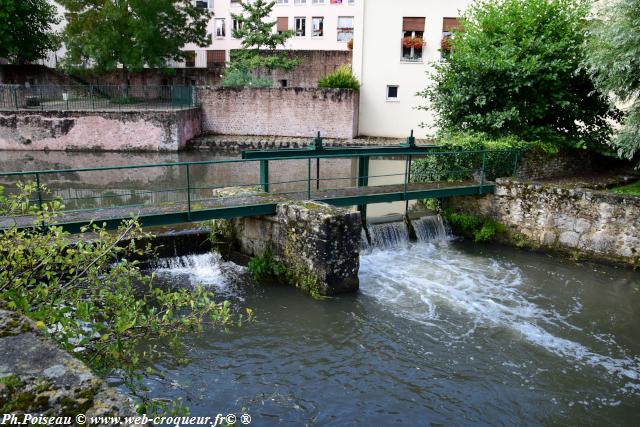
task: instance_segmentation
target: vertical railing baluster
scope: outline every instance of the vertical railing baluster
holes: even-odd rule
[[[191,195],[190,190],[191,186],[190,169],[189,164],[186,164],[186,170],[187,190],[187,202],[188,208],[187,217],[190,222],[191,220],[191,211],[192,213],[191,206]]]
[[[483,192],[484,183],[485,179],[486,157],[486,150],[482,150],[482,165],[480,186],[479,193],[482,194]]]
[[[36,186],[38,201],[38,205],[40,214],[43,215],[43,205],[42,190],[40,181],[40,177],[39,173],[35,173],[36,179]],[[46,226],[46,224],[43,216],[42,221],[42,228],[44,229]]]
[[[260,184],[263,192],[269,193],[269,161],[267,160],[260,160]]]
[[[363,156],[358,159],[358,172],[357,187],[367,187],[369,179],[369,157]],[[361,214],[362,222],[366,224],[367,210],[367,205],[366,204],[362,205],[358,205],[358,210]]]
[[[311,158],[308,158],[308,163],[307,190],[307,200],[311,200]]]
[[[319,190],[320,188],[320,158],[316,158],[316,190]]]
[[[405,166],[404,194],[405,206],[405,215],[409,214],[408,213],[409,201],[407,198],[408,185],[410,180],[411,172],[410,167],[411,169],[412,156],[408,154]]]
[[[513,152],[514,156],[513,171],[513,177],[516,178],[517,176],[518,162],[519,152],[518,150],[514,150]]]

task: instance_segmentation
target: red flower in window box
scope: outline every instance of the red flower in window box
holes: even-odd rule
[[[451,50],[451,43],[450,36],[443,36],[443,38],[441,40],[441,51],[444,52],[450,52]]]
[[[422,49],[424,44],[424,42],[423,38],[419,37],[415,37],[417,38],[413,38],[413,45],[414,49]]]
[[[409,48],[422,49],[424,44],[423,38],[419,37],[413,37],[407,36],[402,39],[402,44],[404,48]]]

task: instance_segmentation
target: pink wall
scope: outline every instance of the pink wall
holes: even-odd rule
[[[174,111],[117,112],[62,112],[46,111],[40,112],[18,111],[0,111],[0,150],[80,150],[103,151],[177,151],[185,147],[187,141],[201,133],[201,121],[199,109],[189,109]]]

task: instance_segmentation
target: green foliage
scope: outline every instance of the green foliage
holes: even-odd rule
[[[59,22],[56,12],[56,8],[46,0],[0,0],[0,58],[5,58],[14,63],[20,63],[37,60],[46,56],[47,52],[56,50],[60,44],[58,35],[53,32],[51,26]]]
[[[264,255],[253,257],[248,263],[247,267],[253,278],[258,281],[262,280],[277,279],[285,279],[287,271],[285,265],[275,259],[270,251],[266,251]]]
[[[245,67],[240,64],[233,64],[225,70],[220,83],[222,87],[238,88],[247,87],[263,88],[272,87],[273,81],[267,77],[261,76],[255,76]]]
[[[357,78],[353,74],[351,68],[347,65],[342,65],[318,81],[318,87],[323,88],[343,88],[352,89],[358,91],[360,88],[360,83]]]
[[[241,1],[242,13],[238,14],[231,13],[233,19],[237,21],[238,27],[233,29],[233,37],[241,40],[242,49],[233,51],[230,65],[225,72],[222,79],[222,86],[231,87],[269,87],[273,84],[268,77],[258,77],[257,73],[263,71],[270,72],[275,69],[292,70],[300,64],[299,60],[291,57],[286,53],[277,51],[277,47],[284,46],[287,40],[293,36],[293,32],[289,30],[281,33],[274,32],[273,28],[278,22],[269,19],[276,1],[254,0],[256,1]]]
[[[491,138],[484,134],[476,133],[450,133],[441,135],[437,141],[440,154],[434,153],[412,162],[411,173],[412,181],[417,182],[458,181],[470,180],[482,172],[483,154],[477,151],[487,150],[485,157],[485,179],[492,180],[498,177],[512,176],[521,152],[527,150],[537,150],[548,155],[556,154],[559,150],[555,145],[538,142],[526,142],[512,136],[497,138]]]
[[[637,181],[637,182],[627,185],[614,188],[610,191],[612,191],[619,194],[629,195],[640,196],[640,181]]]
[[[482,218],[477,216],[453,212],[450,208],[444,211],[444,216],[455,233],[465,236],[473,237],[476,243],[493,241],[497,234],[506,231],[504,226],[491,219]]]
[[[69,69],[92,68],[98,73],[117,69],[120,63],[123,67],[123,83],[127,83],[127,74],[128,70],[141,71],[146,66],[165,69],[168,60],[184,60],[190,54],[180,49],[189,42],[202,47],[209,46],[210,38],[207,34],[207,25],[211,17],[210,11],[198,7],[190,0],[161,0],[147,1],[125,0],[55,0],[66,9],[68,23],[62,36],[67,49],[64,66]]]
[[[591,23],[587,46],[586,68],[594,80],[597,87],[604,93],[609,93],[613,95],[612,101],[625,104],[625,112],[622,122],[622,128],[617,131],[612,141],[620,156],[632,159],[640,150],[640,60],[640,9],[640,0],[616,0],[602,8]]]
[[[60,202],[47,196],[41,209],[33,205],[35,183],[19,185],[20,192],[6,195],[0,186],[0,215],[12,218],[31,216],[35,221],[32,229],[19,229],[14,225],[0,231],[0,303],[31,318],[63,348],[85,362],[100,376],[118,376],[129,386],[132,393],[140,398],[146,407],[158,406],[144,395],[141,380],[148,372],[141,368],[157,358],[169,356],[161,343],[168,343],[180,362],[181,336],[190,331],[201,331],[206,324],[227,327],[235,322],[230,302],[216,302],[212,293],[204,288],[171,290],[156,286],[153,275],[145,275],[133,258],[152,255],[151,245],[142,246],[141,241],[149,238],[135,219],[124,221],[114,234],[97,225],[84,227],[80,235],[71,236],[56,225],[42,226],[43,222],[52,225],[61,206]]]
[[[436,64],[432,84],[421,94],[431,103],[423,109],[434,109],[438,114],[437,127],[448,131],[481,132],[493,137],[514,136],[526,141],[544,141],[576,147],[587,147],[602,150],[611,133],[609,119],[617,117],[617,113],[611,110],[602,93],[596,90],[586,71],[582,69],[581,62],[585,56],[585,27],[590,3],[586,0],[482,0],[470,6],[463,18],[462,26],[464,30],[451,39],[452,50]]]

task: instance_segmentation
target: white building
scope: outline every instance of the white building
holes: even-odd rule
[[[451,27],[457,25],[456,19],[473,0],[366,0],[357,2],[353,59],[354,72],[361,82],[359,119],[359,135],[391,137],[406,137],[413,128],[418,139],[434,134],[434,114],[416,108],[425,105],[427,100],[415,94],[425,89],[428,83],[427,73],[433,63],[441,58],[441,41]],[[422,122],[427,128],[419,127]]]
[[[348,50],[347,42],[353,38],[354,30],[354,16],[357,3],[361,3],[366,0],[277,0],[270,19],[278,22],[274,31],[293,30],[296,34],[285,44],[284,49],[295,50]],[[210,46],[203,48],[192,44],[185,46],[184,50],[193,52],[192,58],[185,63],[172,65],[178,67],[185,66],[190,67],[203,68],[214,63],[228,61],[231,50],[240,48],[240,40],[233,38],[232,31],[236,23],[231,14],[240,14],[242,10],[239,0],[195,0],[198,6],[208,8],[213,11],[213,17],[210,22],[208,28],[212,41]]]

